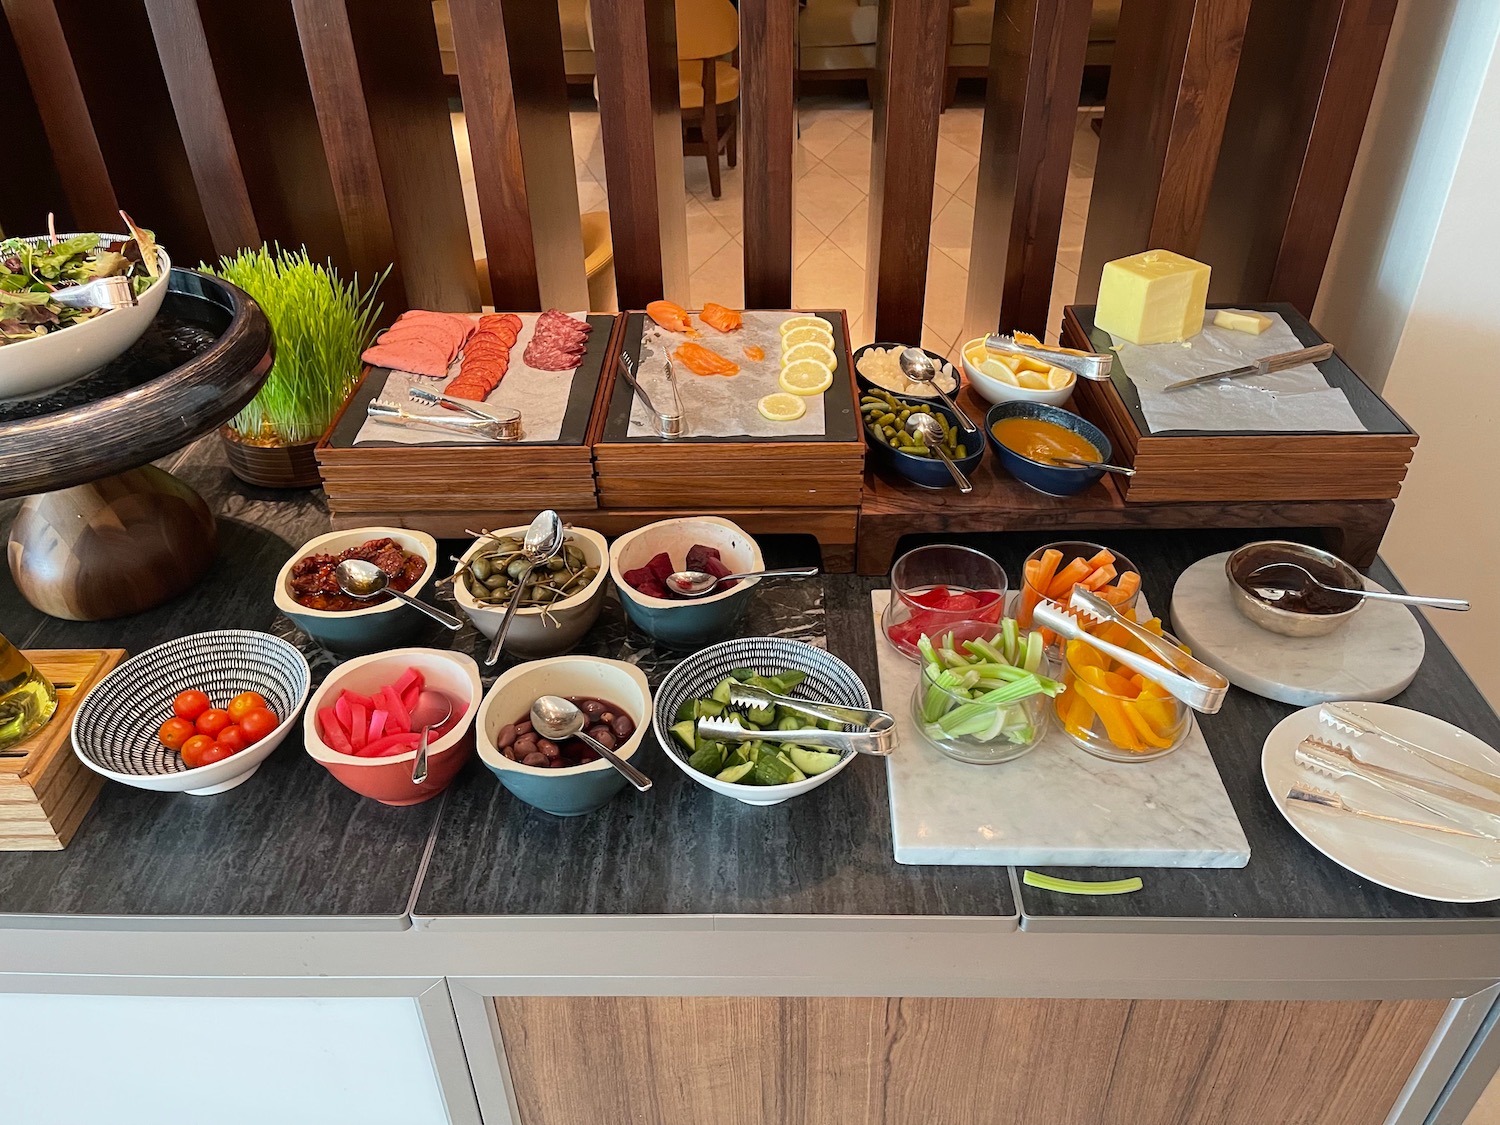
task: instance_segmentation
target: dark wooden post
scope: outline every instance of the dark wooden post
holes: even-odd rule
[[[985,115],[978,174],[965,321],[964,340],[996,330],[1022,329],[1044,339],[1062,218],[1091,6],[1089,0],[1023,0],[995,5]]]
[[[1121,15],[1079,274],[1077,299],[1084,303],[1096,297],[1100,272],[1105,261],[1156,247],[1191,255],[1197,251],[1235,79],[1251,0],[1124,0]]]
[[[744,216],[745,304],[753,308],[786,308],[791,307],[795,173],[795,42],[796,0],[741,0],[739,8],[741,31],[740,130],[744,147]]]
[[[867,255],[865,319],[874,339],[916,342],[921,340],[939,123],[943,94],[951,6],[938,0],[881,0],[878,39],[878,68],[881,78],[875,98]]]
[[[652,300],[662,297],[689,304],[686,240],[686,212],[674,0],[592,0],[593,41],[601,46],[595,55],[618,300],[620,309],[640,308]]]

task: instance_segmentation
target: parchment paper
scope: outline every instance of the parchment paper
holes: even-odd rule
[[[696,341],[741,366],[736,376],[698,376],[679,362],[673,364],[679,400],[684,411],[684,437],[767,437],[823,435],[825,431],[823,395],[805,396],[806,414],[792,422],[771,421],[760,414],[756,404],[765,396],[780,391],[780,325],[794,314],[783,312],[745,311],[743,328],[726,335],[706,326]],[[666,356],[691,337],[666,331],[648,319],[644,332],[637,375],[650,399],[661,409],[668,409],[671,398],[666,375]],[[658,436],[654,416],[636,397],[633,403],[628,437]],[[749,361],[742,349],[753,344],[764,349],[764,361]]]
[[[523,441],[554,441],[559,438],[577,368],[564,371],[540,371],[527,366],[521,358],[533,335],[540,313],[522,313],[522,328],[510,353],[508,370],[499,385],[480,406],[520,409],[524,431]],[[410,413],[455,416],[450,412],[411,401],[407,393],[412,386],[442,393],[459,370],[461,355],[450,367],[447,377],[440,380],[395,370],[388,373],[384,387],[375,396],[402,407]],[[368,417],[356,435],[354,445],[374,440],[410,444],[450,443],[465,440],[461,430],[447,431],[431,427],[396,424]],[[586,322],[587,312],[575,312],[568,315]],[[480,438],[474,444],[497,444]]]
[[[1142,410],[1152,433],[1173,430],[1235,431],[1366,431],[1342,390],[1330,386],[1316,366],[1308,364],[1271,374],[1210,383],[1171,392],[1162,390],[1168,384],[1188,378],[1245,365],[1264,357],[1304,348],[1280,314],[1269,314],[1273,324],[1258,336],[1213,326],[1211,315],[1200,333],[1186,342],[1135,345],[1113,337],[1115,350],[1139,394]]]

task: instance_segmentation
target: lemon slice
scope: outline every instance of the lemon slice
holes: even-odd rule
[[[784,349],[781,359],[781,367],[785,368],[800,360],[813,360],[832,370],[837,366],[837,360],[833,350],[819,341],[809,341]]]
[[[786,353],[800,344],[821,344],[831,352],[833,348],[833,337],[822,329],[808,325],[801,328],[794,328],[781,338],[781,350]]]
[[[1062,389],[1071,384],[1074,379],[1074,371],[1054,366],[1050,370],[1048,376],[1048,383],[1049,389]]]
[[[779,384],[782,389],[795,395],[808,396],[821,394],[831,387],[833,376],[831,370],[816,360],[799,360],[783,368],[779,377]]]
[[[783,392],[777,392],[762,398],[757,405],[759,412],[766,418],[773,421],[792,421],[800,418],[806,413],[806,404],[801,396]]]
[[[800,315],[791,317],[782,323],[779,327],[780,332],[783,337],[793,330],[804,327],[817,327],[832,335],[832,324],[824,318],[814,315]]]

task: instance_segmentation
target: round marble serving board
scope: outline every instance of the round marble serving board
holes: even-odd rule
[[[1385,701],[1405,689],[1415,676],[1425,653],[1425,640],[1414,611],[1402,605],[1369,601],[1343,628],[1323,637],[1294,638],[1268,632],[1244,617],[1233,603],[1224,566],[1228,552],[1202,559],[1183,572],[1174,587],[1170,611],[1173,632],[1191,648],[1194,655],[1226,676],[1232,684],[1262,696],[1299,707],[1337,700]],[[1367,589],[1384,590],[1379,584],[1365,577]]]

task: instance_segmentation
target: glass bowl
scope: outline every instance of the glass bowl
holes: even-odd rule
[[[881,630],[887,641],[911,660],[920,659],[915,643],[924,632],[930,635],[956,623],[973,620],[998,623],[1003,613],[1008,582],[1004,569],[987,554],[965,547],[942,544],[918,548],[901,555],[891,569],[891,599],[882,617]],[[960,604],[952,604],[952,598],[962,598]]]
[[[1072,588],[1053,596],[1033,583],[1030,576],[1047,551],[1056,549],[1062,556],[1055,573],[1060,573],[1077,560],[1090,560],[1105,552],[1112,556],[1115,575],[1106,582],[1107,587],[1115,585],[1123,575],[1133,574],[1136,578],[1125,580],[1135,587],[1130,594],[1112,603],[1122,613],[1134,608],[1139,599],[1141,575],[1139,569],[1124,555],[1095,543],[1084,541],[1061,541],[1044,545],[1031,553],[1023,566],[1023,582],[1015,615],[1021,628],[1030,629],[1032,612],[1036,604],[1045,600],[1066,609]],[[1060,639],[1049,630],[1044,630],[1050,656],[1060,663],[1062,655]]]
[[[1067,641],[1062,662],[1063,691],[1051,702],[1065,735],[1083,750],[1102,758],[1119,762],[1139,762],[1161,757],[1179,748],[1191,728],[1191,709],[1139,674],[1114,662],[1082,639]],[[1146,653],[1145,645],[1116,625],[1101,625],[1089,632],[1133,652]],[[1161,636],[1186,651],[1185,645],[1164,631]]]
[[[970,764],[989,765],[1013,760],[1032,750],[1041,739],[1047,728],[1051,699],[1043,694],[1037,694],[1012,704],[990,705],[970,701],[967,693],[956,692],[936,682],[935,673],[924,662],[912,700],[912,716],[918,731],[931,745],[950,758]]]

